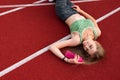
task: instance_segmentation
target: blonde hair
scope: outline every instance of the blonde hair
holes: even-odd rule
[[[67,47],[66,49],[71,51],[72,52],[77,54],[83,58],[86,64],[92,64],[97,62],[101,60],[101,58],[102,60],[105,54],[105,51],[101,44],[99,42],[95,41],[97,50],[96,51],[93,55],[88,54],[83,48],[83,45],[79,45],[74,47]]]
[[[96,52],[93,52],[95,53],[91,56],[90,54],[89,56],[86,60],[86,61],[88,64],[91,63],[95,63],[101,60],[101,58],[102,60],[105,54],[105,51],[101,44],[99,42],[95,41],[96,45],[96,50],[97,48]],[[88,60],[87,61],[87,59],[88,59]]]

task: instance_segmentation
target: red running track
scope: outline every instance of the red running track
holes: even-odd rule
[[[54,4],[49,6],[31,7],[27,8],[11,13],[7,14],[3,16],[0,16],[0,26],[1,24],[0,33],[0,69],[1,71],[5,69],[30,55],[46,46],[47,46],[67,35],[69,34],[69,31],[65,24],[59,20],[55,13],[54,8]],[[118,37],[120,33],[119,22],[120,12],[118,12],[104,20],[98,23],[102,31],[102,35],[99,39],[100,43],[105,47],[106,53],[105,59],[96,64],[88,66],[84,65],[73,65],[64,63],[64,62],[52,55],[50,51],[48,51],[34,59],[30,61],[16,69],[1,77],[1,80],[27,80],[25,79],[34,80],[120,80],[119,73],[120,69],[119,58],[120,55],[118,51],[120,48],[119,42],[120,40]],[[119,7],[120,0],[112,0],[106,1],[108,0],[103,0],[101,1],[95,2],[81,3],[77,3],[80,7],[92,15],[97,19],[101,17],[111,11]],[[27,3],[31,3],[35,1],[29,0],[28,0],[24,2]],[[15,3],[19,4],[17,0],[14,2],[16,3],[12,2],[11,4],[15,4]],[[3,13],[5,9],[1,9]]]

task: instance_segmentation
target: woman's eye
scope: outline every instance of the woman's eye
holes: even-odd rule
[[[86,49],[85,47],[85,51],[88,51],[87,47]]]
[[[88,46],[90,47],[91,50],[93,46],[92,45]]]

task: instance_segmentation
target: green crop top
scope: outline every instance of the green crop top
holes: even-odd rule
[[[82,42],[82,33],[83,33],[85,29],[90,28],[94,29],[93,30],[94,36],[96,40],[98,36],[98,35],[96,30],[94,26],[94,23],[89,19],[80,19],[82,20],[78,20],[71,24],[70,29],[71,32],[78,32],[80,36],[80,40],[81,38],[80,43]]]

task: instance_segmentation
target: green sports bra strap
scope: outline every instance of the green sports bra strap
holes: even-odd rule
[[[97,31],[95,27],[93,27],[94,39],[97,39],[98,38],[98,34]]]

